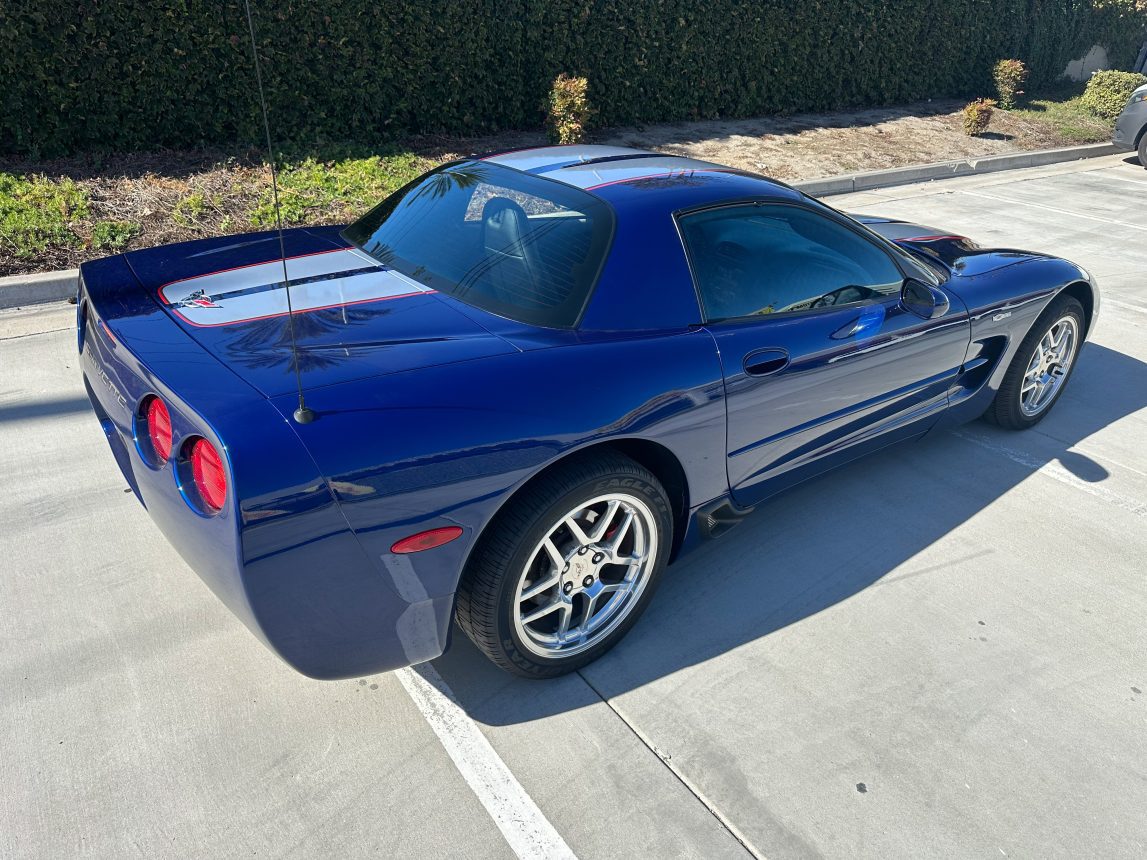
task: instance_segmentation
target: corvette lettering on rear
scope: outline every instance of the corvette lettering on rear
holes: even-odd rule
[[[84,354],[90,366],[97,377],[102,383],[112,397],[119,405],[122,409],[127,410],[127,402],[125,397],[121,393],[118,388],[99,364],[89,349]]]

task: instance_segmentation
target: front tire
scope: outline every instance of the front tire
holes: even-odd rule
[[[576,670],[601,656],[623,637],[648,605],[666,564],[673,537],[673,516],[664,488],[648,470],[621,454],[613,452],[571,459],[519,494],[494,518],[472,555],[459,587],[456,617],[460,627],[495,664],[510,672],[527,678],[551,678]]]
[[[1137,150],[1139,163],[1145,168],[1147,168],[1147,132],[1145,132],[1141,135]]]
[[[1059,296],[1045,309],[1019,346],[997,394],[984,416],[986,420],[1007,429],[1022,430],[1033,426],[1044,418],[1061,395],[1071,375],[1082,344],[1084,328],[1084,311],[1079,301],[1069,296]]]

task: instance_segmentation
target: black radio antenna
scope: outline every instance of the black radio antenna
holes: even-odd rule
[[[292,360],[298,396],[298,407],[292,415],[297,424],[307,424],[313,421],[317,415],[305,404],[295,331],[295,324],[285,250],[285,243],[277,183],[277,173],[269,123],[268,112],[261,76],[255,27],[252,13],[251,0],[244,0],[251,41],[254,66],[265,134],[266,145],[271,177],[275,218],[279,241],[284,284],[288,308],[288,323]]]

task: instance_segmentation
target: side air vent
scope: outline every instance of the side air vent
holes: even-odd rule
[[[969,357],[965,362],[956,381],[956,387],[970,393],[981,388],[997,365],[1007,345],[1007,336],[998,335],[974,342],[971,346]]]

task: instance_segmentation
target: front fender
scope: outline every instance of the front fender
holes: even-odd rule
[[[1090,320],[1085,337],[1093,331],[1100,301],[1098,290],[1086,271],[1071,262],[1059,258],[1031,255],[1026,259],[1003,267],[982,269],[971,275],[954,274],[945,286],[963,299],[970,312],[971,341],[965,367],[949,397],[949,407],[939,426],[950,426],[979,417],[988,407],[998,390],[1019,346],[1039,316],[1058,295],[1083,283],[1091,297]]]

